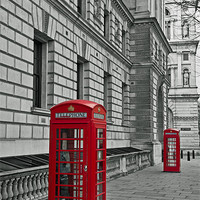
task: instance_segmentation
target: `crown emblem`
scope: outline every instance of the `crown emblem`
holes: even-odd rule
[[[99,106],[98,108],[98,112],[102,111],[101,110]]]
[[[68,112],[69,111],[73,112],[74,110],[74,108],[71,104],[68,108]]]

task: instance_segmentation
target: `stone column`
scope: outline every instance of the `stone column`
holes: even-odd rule
[[[177,57],[178,63],[177,61],[178,65],[178,74],[177,85],[178,87],[182,87],[183,86],[182,81],[182,71],[181,67],[182,61],[182,56],[181,52],[177,52]]]
[[[155,12],[156,14],[155,7],[155,2],[156,4],[155,0],[151,0],[151,16],[154,17],[156,16]]]
[[[173,19],[169,22],[171,23],[170,32],[170,37],[172,41],[174,38],[174,20]]]
[[[5,200],[7,200],[8,196],[7,189],[8,187],[7,182],[8,184],[8,180],[4,180],[2,186],[2,190],[1,191],[2,195],[2,199]]]
[[[175,86],[174,82],[175,84],[175,79],[174,81],[175,77],[174,79],[175,75],[175,68],[173,67],[171,67],[171,88],[174,88]]]
[[[190,66],[191,70],[189,70],[190,74],[190,86],[195,87],[196,87],[196,57],[194,52],[191,52],[190,54],[191,68]]]
[[[157,0],[156,2],[157,6],[157,20],[161,27],[161,0]]]
[[[7,187],[8,195],[8,200],[12,200],[13,196],[14,198],[13,189],[12,191],[13,187],[13,183],[14,179],[10,179],[8,183],[8,189]]]

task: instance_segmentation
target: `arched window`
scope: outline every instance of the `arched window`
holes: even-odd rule
[[[100,4],[99,0],[94,0],[94,15],[97,17],[99,17],[100,8]]]
[[[168,9],[166,7],[165,12],[165,16],[170,16],[170,13]]]
[[[184,21],[183,19],[182,28],[182,38],[189,38],[189,32],[190,34],[189,30],[190,26],[188,21],[186,18]]]
[[[165,34],[168,40],[169,39],[170,41],[171,37],[171,22],[169,18],[170,17],[170,13],[168,9],[165,9],[165,19],[166,17],[165,26]]]
[[[189,70],[188,69],[184,69],[183,72],[183,86],[189,86]]]

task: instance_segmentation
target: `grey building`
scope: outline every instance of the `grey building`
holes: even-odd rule
[[[199,40],[196,39],[198,35],[197,31],[198,27],[197,21],[192,18],[188,16],[195,12],[195,7],[190,6],[186,7],[177,6],[174,1],[166,0],[165,21],[166,24],[165,29],[166,35],[174,52],[169,55],[169,64],[168,62],[170,78],[171,86],[169,90],[169,97],[168,102],[171,113],[171,118],[173,118],[171,125],[173,127],[180,130],[181,148],[186,150],[193,149],[199,149],[199,139],[198,116],[198,100],[199,96],[197,92],[197,75],[196,73],[197,69],[196,56],[198,48]]]
[[[84,99],[97,102],[105,106],[107,110],[107,149],[124,148],[137,148],[151,151],[151,162],[155,164],[161,162],[162,139],[163,129],[167,128],[167,99],[169,83],[167,75],[167,58],[171,49],[163,33],[164,25],[163,11],[164,7],[164,1],[156,0],[149,1],[145,0],[126,1],[108,0],[75,1],[63,0],[39,0],[35,1],[27,0],[20,1],[4,0],[1,3],[0,56],[0,144],[1,172],[13,170],[20,166],[22,162],[31,158],[33,162],[44,162],[48,160],[49,144],[49,127],[50,107],[66,100],[77,99]],[[11,181],[2,182],[3,192],[8,187],[19,184],[29,184],[41,178],[43,193],[48,192],[45,184],[47,180],[47,172],[43,173],[43,168],[35,177],[33,172],[19,183],[17,178]],[[11,163],[14,158],[18,158],[16,163]],[[31,191],[24,195],[32,196]],[[146,155],[139,159],[147,159]],[[18,190],[19,195],[23,196]]]

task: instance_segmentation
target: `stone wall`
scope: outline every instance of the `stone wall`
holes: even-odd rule
[[[80,17],[80,13],[77,13],[77,1],[66,1],[62,0],[56,1],[45,1],[41,0],[33,1],[29,0],[23,1],[13,1],[5,0],[1,2],[1,35],[0,39],[1,47],[0,64],[1,62],[0,75],[0,96],[1,100],[0,107],[0,136],[1,140],[0,145],[0,157],[29,154],[47,153],[49,150],[48,144],[49,134],[49,108],[60,102],[77,98],[77,83],[78,79],[77,70],[78,62],[83,62],[83,99],[90,100],[104,105],[104,75],[107,74],[111,77],[108,84],[108,130],[107,135],[108,143],[108,147],[126,146],[130,146],[129,123],[129,69],[132,65],[129,59],[129,30],[132,18],[122,11],[113,3],[106,3],[106,8],[110,14],[110,27],[109,38],[106,39],[103,34],[104,28],[103,12],[105,1],[100,1],[98,15],[95,19],[95,11],[91,0],[88,4],[87,17]],[[34,107],[33,101],[34,97],[33,90],[34,84],[34,46],[35,40],[41,42],[42,46],[43,72],[42,87],[42,108]],[[122,32],[125,31],[125,52],[122,52]],[[122,94],[122,84],[126,85],[125,94]],[[123,104],[121,95],[125,95],[125,100]],[[122,108],[124,105],[124,116],[122,116]],[[6,148],[11,145],[13,148]]]

